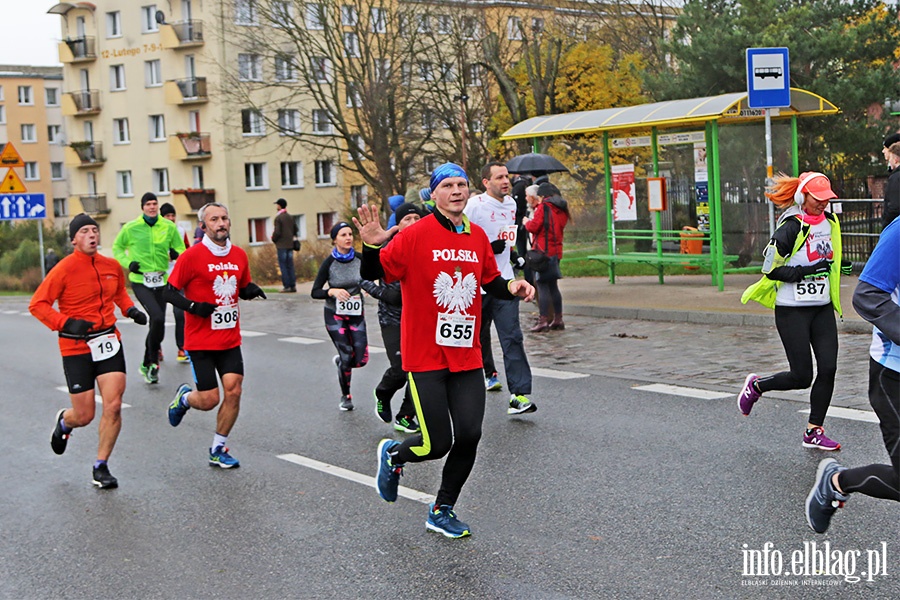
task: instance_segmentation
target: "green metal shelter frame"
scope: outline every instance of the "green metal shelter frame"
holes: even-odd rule
[[[722,233],[721,188],[719,161],[719,125],[755,122],[765,120],[765,110],[748,108],[748,93],[740,92],[708,97],[677,100],[623,107],[534,117],[518,123],[499,137],[503,140],[532,139],[535,153],[540,138],[591,133],[603,133],[604,167],[607,174],[611,172],[609,149],[609,133],[626,133],[630,131],[651,129],[653,176],[659,176],[657,135],[660,130],[704,125],[707,149],[709,202],[710,206],[710,230],[709,235],[712,282],[720,291],[724,289],[725,260]],[[770,110],[770,118],[774,120],[790,119],[792,166],[793,176],[799,176],[797,121],[799,117],[821,116],[838,114],[839,108],[821,96],[798,88],[791,88],[791,107]],[[607,176],[606,197],[608,223],[613,223],[611,178]],[[614,254],[614,228],[608,227],[609,254]],[[655,230],[659,233],[661,216],[657,211],[655,215]],[[614,269],[610,268],[610,278],[614,283]],[[657,243],[657,251],[661,254],[661,244]]]

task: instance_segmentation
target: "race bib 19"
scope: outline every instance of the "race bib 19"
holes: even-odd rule
[[[88,340],[86,344],[90,347],[93,362],[99,362],[111,358],[117,354],[120,348],[120,341],[115,333],[104,335]]]
[[[358,316],[362,314],[363,306],[361,295],[352,295],[346,300],[336,299],[336,314],[346,316]]]
[[[438,313],[436,333],[436,343],[441,346],[472,348],[475,332],[475,316],[471,316],[458,313]]]
[[[800,302],[813,302],[820,303],[829,299],[829,288],[827,276],[818,278],[812,278],[804,279],[795,284],[794,297],[795,301]]]
[[[211,329],[216,330],[231,329],[235,327],[238,320],[239,312],[237,304],[234,305],[218,306],[211,316]]]
[[[146,272],[143,274],[144,284],[146,287],[153,288],[162,287],[165,283],[165,273],[161,271],[156,272]]]

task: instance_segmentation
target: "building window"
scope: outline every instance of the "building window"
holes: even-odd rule
[[[149,137],[151,142],[156,142],[165,141],[165,126],[164,115],[149,115]]]
[[[24,181],[35,181],[40,179],[39,173],[38,162],[24,162]]]
[[[37,142],[36,130],[36,126],[33,124],[23,124],[20,126],[21,140],[24,143],[32,143]]]
[[[285,28],[289,26],[293,23],[293,8],[292,3],[288,0],[271,0],[270,5],[272,27]]]
[[[426,14],[421,14],[417,16],[417,33],[423,34],[427,34],[431,33],[431,22],[430,15]]]
[[[260,55],[254,54],[238,54],[239,70],[239,78],[243,81],[262,81],[262,60]]]
[[[482,66],[474,63],[467,65],[464,76],[466,85],[472,87],[482,86]]]
[[[121,91],[126,89],[125,72],[124,65],[114,65],[110,67],[110,91]]]
[[[18,105],[33,105],[34,103],[33,93],[32,86],[18,86]]]
[[[5,99],[4,93],[4,89],[2,85],[0,85],[0,101],[4,101]]]
[[[441,81],[452,82],[456,80],[456,75],[454,69],[453,63],[442,63],[440,66],[440,77]]]
[[[323,30],[324,28],[325,17],[322,5],[317,3],[310,3],[306,5],[306,16],[305,20],[307,29],[312,30]]]
[[[264,123],[261,112],[255,109],[244,109],[241,111],[242,131],[243,135],[248,136],[255,136],[264,135],[265,131],[264,127]]]
[[[134,194],[132,180],[132,172],[128,170],[116,172],[117,196],[120,197],[133,197]]]
[[[480,37],[480,22],[476,16],[463,16],[461,20],[461,32],[463,39],[473,40]]]
[[[452,29],[452,20],[450,15],[443,14],[445,15],[437,15],[438,33],[441,34],[447,34],[451,33]]]
[[[160,31],[157,23],[156,16],[157,8],[155,4],[141,7],[141,13],[142,33],[152,33]]]
[[[51,107],[59,106],[59,88],[49,88],[45,88],[45,102],[46,106]]]
[[[67,198],[54,198],[53,203],[54,217],[58,218],[68,216],[67,203]]]
[[[235,0],[235,23],[239,25],[258,25],[258,8],[256,0]]]
[[[317,213],[317,237],[322,238],[329,237],[331,229],[338,221],[338,214],[335,212]]]
[[[268,238],[268,218],[258,218],[254,219],[248,219],[249,241],[252,244],[261,244],[267,242]]]
[[[107,38],[122,37],[121,16],[120,11],[106,12],[106,26]]]
[[[346,90],[346,97],[347,95],[346,106],[349,108],[360,108],[362,105],[362,100],[361,95],[357,86],[351,82],[352,83],[347,83]]]
[[[333,127],[327,111],[323,109],[314,109],[312,112],[312,125],[313,133],[320,135],[329,135],[333,133]]]
[[[307,240],[307,233],[305,213],[301,215],[293,215],[294,221],[297,227],[297,237],[301,240]]]
[[[267,163],[245,163],[245,188],[248,190],[259,190],[268,189],[267,170]]]
[[[531,19],[532,27],[532,31],[536,34],[541,34],[544,30],[544,19],[542,18],[535,17]]]
[[[193,187],[199,189],[205,189],[204,180],[204,174],[203,167],[198,165],[192,166],[192,177]]]
[[[512,16],[507,18],[507,36],[509,40],[522,40],[521,22],[521,18],[519,17]]]
[[[424,167],[426,174],[431,174],[438,165],[438,161],[437,161],[436,157],[430,155],[425,157],[424,162]]]
[[[168,168],[160,168],[158,169],[152,169],[152,182],[153,192],[158,195],[169,195],[169,189]]]
[[[370,26],[371,32],[382,34],[386,32],[386,9],[379,7],[372,7],[370,10]]]
[[[391,72],[391,63],[389,59],[379,58],[375,58],[375,78],[376,82],[383,83],[389,80]]]
[[[419,81],[426,82],[433,81],[434,78],[433,73],[433,64],[429,62],[425,61],[418,62],[418,73]]]
[[[348,147],[348,160],[353,160],[353,151],[355,151],[359,160],[365,160],[364,152],[366,147],[363,139],[360,134],[352,134],[349,136]]]
[[[281,162],[281,185],[283,189],[294,188],[304,188],[304,183],[303,178],[302,163],[298,161]]]
[[[296,73],[294,63],[294,57],[291,55],[280,55],[275,57],[275,77],[277,81],[296,81]]]
[[[50,162],[51,176],[51,180],[60,180],[64,179],[63,162]]]
[[[161,75],[161,61],[158,59],[155,60],[145,61],[145,87],[157,87],[162,85],[163,83]]]
[[[127,118],[120,118],[116,119],[113,119],[113,128],[114,144],[125,144],[130,143],[130,136],[128,120]]]
[[[319,187],[336,186],[335,169],[334,162],[329,160],[323,161],[315,161],[315,178],[316,186]]]
[[[6,124],[6,118],[5,105],[0,105],[0,124]]]
[[[324,83],[329,81],[330,69],[330,62],[328,58],[319,56],[310,58],[310,71],[313,81],[320,83]]]
[[[298,110],[292,109],[280,109],[278,112],[278,122],[280,135],[298,135],[300,132],[300,114]]]
[[[48,130],[48,143],[53,144],[59,144],[62,142],[61,125],[48,125],[47,132]]]
[[[353,32],[345,32],[343,37],[344,39],[344,44],[345,56],[352,58],[360,58],[360,52],[359,39],[357,33]]]
[[[355,185],[350,187],[350,197],[351,209],[356,210],[367,203],[368,196],[367,185]]]
[[[354,27],[358,24],[358,14],[357,7],[353,5],[345,4],[341,6],[341,22],[343,26]]]

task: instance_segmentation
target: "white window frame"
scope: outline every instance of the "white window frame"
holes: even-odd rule
[[[130,144],[130,131],[128,118],[113,118],[113,144],[116,145]]]
[[[33,87],[29,85],[19,86],[18,87],[18,105],[24,105],[29,106],[34,105],[34,100]]]
[[[513,41],[521,41],[523,37],[521,29],[521,17],[515,16],[508,16],[506,29],[507,33],[507,39]]]
[[[265,136],[265,122],[263,118],[262,112],[256,109],[249,108],[241,110],[241,121],[242,135],[246,137]],[[245,117],[246,113],[246,123],[248,126],[248,131],[244,131]]]
[[[301,189],[305,187],[303,172],[303,165],[301,161],[284,161],[280,163],[281,171],[281,189]]]
[[[157,6],[154,4],[141,7],[141,29],[143,34],[152,33],[157,33],[159,30],[159,25],[156,20]]]
[[[344,32],[343,36],[343,40],[345,56],[352,58],[358,58],[361,56],[359,38],[358,33],[350,31],[351,32]]]
[[[416,32],[420,34],[429,34],[432,32],[431,19],[431,15],[424,13],[416,15]]]
[[[279,135],[284,136],[295,136],[300,134],[301,130],[301,124],[300,111],[296,109],[278,109],[278,115]]]
[[[127,88],[125,73],[125,68],[124,64],[110,65],[110,91],[113,92],[125,91]]]
[[[162,142],[166,140],[165,127],[165,120],[164,115],[160,114],[156,115],[148,115],[149,131],[149,142]]]
[[[245,171],[245,189],[248,191],[269,190],[268,173],[268,163],[262,162],[260,163],[244,163]]]
[[[36,125],[32,123],[24,123],[20,125],[20,137],[22,143],[34,143],[38,142]]]
[[[434,81],[434,63],[427,61],[420,61],[417,63],[418,79],[421,82],[429,82]]]
[[[343,4],[341,7],[341,22],[342,26],[350,27],[354,27],[358,25],[359,14],[356,6],[351,4]]]
[[[321,4],[317,3],[308,3],[306,6],[305,22],[307,30],[324,30],[325,26],[320,17],[322,16],[323,8]]]
[[[53,203],[54,217],[58,218],[68,216],[67,198],[63,197],[64,198],[53,198]]]
[[[132,174],[132,170],[126,170],[122,171],[116,171],[116,181],[117,197],[124,198],[129,198],[134,196],[134,191]]]
[[[0,87],[0,101],[4,101],[5,99],[4,92],[4,88],[1,84]]]
[[[368,187],[365,183],[360,185],[356,185],[350,186],[350,206],[353,211],[368,203]]]
[[[317,237],[320,239],[328,238],[330,235],[330,230],[333,225],[339,221],[339,216],[337,212],[327,212],[325,213],[317,213]],[[326,227],[324,222],[324,218],[326,215],[330,215],[329,222],[330,226]]]
[[[433,171],[439,165],[437,157],[430,155],[425,155],[423,163],[424,170],[426,174],[430,175]]]
[[[313,109],[311,114],[312,122],[312,133],[315,135],[333,135],[334,131],[334,127],[326,109]]]
[[[238,56],[238,68],[239,80],[244,81],[262,81],[262,58],[259,54],[247,53],[240,53]]]
[[[297,81],[294,55],[276,55],[274,60],[275,70],[275,77],[276,81]]]
[[[298,234],[297,235],[298,239],[305,241],[307,238],[307,234],[306,215],[304,214],[292,215],[295,223],[297,227]]]
[[[362,98],[360,93],[358,89],[353,84],[348,84],[346,88],[346,97],[347,95],[346,104],[346,108],[362,108]]]
[[[378,34],[382,34],[386,33],[387,27],[386,10],[382,7],[370,7],[370,32]]]
[[[366,160],[364,154],[366,146],[363,137],[359,134],[351,134],[348,143],[348,160],[352,160],[352,156],[349,147],[350,143],[351,144],[355,145],[360,155],[359,160]]]
[[[106,13],[106,35],[107,39],[123,37],[121,19],[121,11],[112,11]]]
[[[329,58],[322,56],[312,56],[310,59],[310,73],[314,82],[319,83],[326,83],[330,81],[331,77],[331,62]]]
[[[256,0],[235,0],[235,24],[243,26],[258,26],[258,8]]]
[[[45,106],[50,107],[56,107],[60,106],[59,88],[53,87],[45,87]],[[55,96],[55,101],[51,103],[51,94]]]
[[[155,59],[153,60],[144,61],[145,67],[145,87],[149,88],[154,87],[159,87],[163,85],[163,82],[161,74],[161,59]]]
[[[270,3],[271,25],[276,28],[285,29],[292,26],[294,20],[293,3],[289,0],[271,0]]]
[[[47,136],[48,144],[61,144],[63,139],[62,134],[62,125],[49,124],[47,128]]]
[[[334,187],[337,185],[337,181],[335,163],[333,160],[317,160],[315,163],[315,187]]]
[[[483,85],[483,80],[482,78],[483,74],[481,65],[476,63],[472,63],[466,66],[466,80],[465,85],[468,87],[479,87]]]
[[[151,190],[157,195],[169,195],[170,193],[168,170],[167,168],[153,168],[151,171],[151,186],[156,189]]]
[[[6,118],[6,114],[5,105],[0,105],[0,125],[6,124],[7,119]]]
[[[271,234],[270,219],[267,217],[254,217],[248,219],[248,234],[249,244],[252,246],[258,246],[268,243]],[[262,222],[264,233],[262,239],[256,239],[256,226],[257,222]]]
[[[440,34],[450,34],[453,28],[452,19],[449,14],[440,14],[436,16],[437,24],[437,32]]]
[[[51,179],[53,181],[65,180],[64,162],[54,162],[56,161],[50,163]]]
[[[37,161],[30,161],[24,163],[24,181],[39,181],[40,179],[39,165]]]
[[[461,27],[461,32],[462,39],[469,40],[474,40],[480,38],[481,28],[480,20],[475,16],[471,15],[467,15],[462,17],[460,25]]]
[[[545,20],[540,17],[531,17],[531,26],[532,32],[537,33],[542,33],[545,28]]]

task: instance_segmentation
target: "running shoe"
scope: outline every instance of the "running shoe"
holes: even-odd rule
[[[141,364],[140,369],[140,373],[144,379],[145,383],[151,384],[155,382],[151,380],[149,373],[149,366]]]
[[[806,515],[809,526],[817,533],[824,533],[828,528],[832,517],[838,508],[843,507],[845,502],[849,500],[849,496],[838,492],[832,484],[832,478],[835,473],[845,470],[836,460],[829,458],[821,461],[818,465],[815,482],[806,499]]]
[[[509,403],[508,414],[512,415],[535,412],[537,409],[536,405],[529,400],[525,395],[511,395]]]
[[[355,408],[352,402],[352,395],[342,395],[340,402],[339,407],[341,411],[351,411]]]
[[[61,456],[66,450],[67,442],[71,434],[72,433],[64,433],[60,422],[66,409],[62,409],[56,414],[54,428],[51,437],[51,447],[54,453]]]
[[[176,360],[180,363],[187,363],[191,362],[189,357],[183,349],[179,349],[178,351]]]
[[[93,469],[93,473],[92,484],[102,489],[112,489],[118,487],[117,479],[113,476],[111,474],[106,463],[102,463]]]
[[[755,374],[751,373],[746,378],[742,389],[737,398],[738,407],[741,413],[745,416],[749,416],[754,404],[758,401],[762,394],[755,389],[754,383],[760,378]]]
[[[228,452],[228,447],[220,446],[215,449],[210,449],[209,460],[209,466],[216,466],[225,469],[236,468],[240,466],[239,461],[231,456]]]
[[[394,422],[394,430],[405,433],[417,433],[420,429],[420,427],[416,420],[415,416],[398,416]]]
[[[159,365],[156,363],[152,363],[149,367],[148,371],[149,383],[154,384],[158,383],[159,379]]]
[[[802,446],[808,448],[816,448],[821,450],[830,451],[840,450],[841,446],[839,443],[832,440],[825,435],[822,427],[816,427],[814,429],[808,430],[804,433]]]
[[[460,521],[452,510],[452,506],[445,505],[437,506],[431,503],[426,526],[427,530],[440,533],[449,538],[459,538],[471,535],[470,527],[465,523]]]
[[[171,426],[176,427],[180,424],[189,407],[182,404],[181,399],[183,395],[191,391],[192,389],[189,384],[184,383],[179,386],[173,399],[168,408],[168,419]]]
[[[379,397],[377,388],[373,392],[375,399],[375,411],[380,420],[385,423],[391,423],[391,416],[392,414],[390,404],[390,400],[384,401]]]
[[[400,445],[400,443],[390,439],[383,439],[379,444],[377,449],[378,461],[378,469],[376,477],[376,486],[379,494],[385,501],[390,502],[396,501],[398,494],[399,480],[403,470],[404,464],[393,464],[391,458],[390,451]]]
[[[489,377],[485,379],[485,383],[486,391],[502,391],[502,384],[498,378],[496,372]]]

